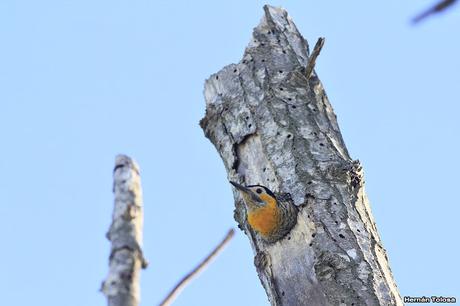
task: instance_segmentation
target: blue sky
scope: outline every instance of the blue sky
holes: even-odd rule
[[[104,305],[106,299],[97,291],[108,270],[109,243],[105,238],[112,212],[112,169],[116,153],[125,153],[135,158],[141,166],[145,205],[144,251],[151,265],[142,274],[142,305],[156,305],[179,279],[201,260],[231,227],[235,227],[232,195],[221,160],[197,124],[204,114],[203,82],[206,78],[226,65],[239,61],[255,27],[262,16],[265,2],[241,0],[227,1],[52,1],[1,0],[0,5],[0,132],[2,148],[0,156],[0,213],[3,250],[0,254],[2,301],[5,305]],[[311,46],[320,35],[326,37],[326,44],[317,62],[317,70],[336,112],[345,141],[352,156],[364,164],[368,194],[379,230],[390,259],[392,270],[402,295],[426,295],[441,294],[460,297],[458,257],[459,248],[458,229],[459,202],[456,192],[460,167],[458,161],[459,106],[458,89],[460,8],[455,9],[413,27],[408,21],[433,1],[402,2],[394,0],[381,2],[295,1],[270,1],[285,7]],[[252,252],[245,236],[238,230],[235,238],[217,260],[179,296],[175,305],[268,305],[252,263]]]

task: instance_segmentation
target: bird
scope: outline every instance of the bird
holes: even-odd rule
[[[266,242],[271,244],[284,238],[291,230],[297,222],[297,216],[298,210],[288,195],[282,194],[275,195],[271,190],[264,186],[260,185],[254,185],[244,186],[231,180],[230,182],[241,194],[246,205],[247,211],[247,222],[252,229]]]

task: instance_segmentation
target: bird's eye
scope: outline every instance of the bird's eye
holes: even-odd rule
[[[261,188],[257,188],[256,191],[259,195],[260,194],[262,193],[262,189]]]

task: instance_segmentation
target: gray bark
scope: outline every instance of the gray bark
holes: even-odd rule
[[[237,64],[231,64],[209,78],[205,84],[206,114],[200,123],[206,135],[214,145],[224,162],[229,179],[246,184],[262,184],[274,191],[289,194],[299,208],[297,223],[288,236],[273,244],[266,244],[253,233],[246,223],[245,208],[239,193],[234,190],[235,204],[235,218],[248,237],[255,255],[255,267],[272,305],[403,305],[390,269],[387,256],[377,230],[364,189],[363,173],[359,162],[351,159],[342,138],[333,109],[315,72],[308,78],[304,76],[309,57],[308,44],[299,32],[291,19],[283,9],[265,6],[265,15],[253,32],[253,38],[246,49],[242,60]]]
[[[143,209],[141,184],[139,172],[139,168],[136,162],[129,157],[124,155],[118,155],[116,159],[113,177],[114,177],[113,191],[115,196],[114,207],[112,218],[112,223],[107,234],[107,238],[111,241],[111,250],[108,275],[102,286],[101,291],[106,295],[109,306],[135,306],[139,304],[140,298],[140,267],[145,268],[147,264],[143,256],[142,251]]]

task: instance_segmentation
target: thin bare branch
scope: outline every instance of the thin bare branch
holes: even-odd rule
[[[219,243],[209,255],[194,269],[180,280],[178,283],[171,291],[167,296],[160,304],[160,306],[166,306],[171,304],[186,285],[196,276],[208,266],[215,257],[219,254],[232,238],[234,235],[234,229],[230,229],[223,240]]]
[[[312,54],[310,55],[308,63],[305,70],[307,79],[309,79],[314,68],[316,61],[316,60],[320,53],[325,41],[325,38],[323,37],[319,37],[317,41],[313,50]]]
[[[448,8],[452,6],[456,1],[457,0],[442,0],[435,5],[429,9],[416,16],[412,21],[414,24],[419,22],[429,16],[443,11]]]

